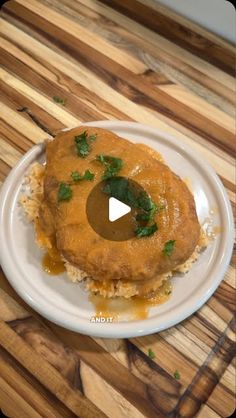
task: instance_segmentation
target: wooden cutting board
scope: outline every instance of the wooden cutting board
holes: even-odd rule
[[[109,119],[132,120],[148,124],[175,135],[176,140],[189,145],[214,167],[224,184],[234,209],[234,122],[235,118],[234,49],[230,44],[159,5],[153,0],[19,0],[7,2],[1,11],[0,70],[1,105],[0,180],[4,180],[9,171],[29,148],[64,127],[74,127],[80,122]],[[103,339],[80,335],[63,329],[40,317],[17,296],[2,273],[0,277],[0,407],[10,418],[95,417],[129,418],[154,417],[191,417],[212,418],[229,416],[234,410],[235,371],[233,362],[235,320],[233,316],[235,301],[234,259],[232,259],[224,280],[210,300],[195,314],[180,324],[166,331],[146,337],[127,339]],[[156,354],[154,359],[148,358],[149,347]],[[61,104],[54,101],[55,95],[65,101]],[[28,108],[28,113],[17,111],[23,107]],[[174,378],[175,370],[179,371],[180,379]]]

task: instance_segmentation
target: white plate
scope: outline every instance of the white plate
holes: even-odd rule
[[[208,300],[223,278],[230,260],[233,244],[233,220],[231,208],[228,198],[220,180],[210,166],[194,151],[184,146],[174,138],[167,134],[151,127],[129,122],[111,121],[102,121],[85,124],[91,126],[108,129],[123,137],[135,142],[145,143],[162,154],[169,166],[180,176],[191,180],[191,187],[195,199],[198,217],[201,224],[208,218],[212,218],[213,224],[221,229],[221,232],[201,255],[188,274],[173,279],[173,294],[170,300],[164,304],[151,308],[147,319],[131,321],[127,319],[120,322],[108,323],[94,323],[89,320],[95,314],[93,306],[88,300],[88,296],[81,285],[69,283],[64,275],[54,277],[48,275],[42,270],[41,263],[42,254],[34,242],[33,226],[27,223],[18,202],[21,193],[24,176],[33,161],[44,162],[44,148],[42,144],[34,146],[19,162],[11,172],[3,185],[1,194],[0,215],[1,227],[0,234],[2,267],[11,284],[19,295],[33,308],[48,319],[66,328],[86,334],[103,337],[131,337],[149,334],[168,328],[178,323],[196,311]]]

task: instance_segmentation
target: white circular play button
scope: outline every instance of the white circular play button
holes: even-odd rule
[[[109,221],[112,222],[116,221],[130,212],[131,212],[131,207],[127,205],[119,200],[113,197],[110,197],[109,200]]]
[[[95,232],[103,238],[112,241],[123,241],[131,239],[135,236],[135,231],[137,227],[137,209],[131,203],[129,206],[130,195],[141,196],[146,193],[141,186],[132,180],[124,177],[115,177],[106,181],[102,181],[96,184],[91,191],[87,199],[86,206],[86,211],[88,222]]]

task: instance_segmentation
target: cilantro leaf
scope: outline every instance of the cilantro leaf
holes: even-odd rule
[[[73,171],[71,174],[72,179],[76,182],[81,180],[85,180],[92,181],[95,175],[88,170],[86,170],[83,175],[81,175],[77,172],[79,171]]]
[[[176,370],[173,375],[174,375],[175,379],[178,380],[181,378],[180,374],[178,370]]]
[[[54,102],[58,103],[64,106],[65,106],[66,102],[66,99],[63,99],[58,96],[53,96],[53,98]]]
[[[123,166],[123,160],[119,158],[111,156],[100,154],[101,155],[97,155],[97,161],[101,162],[106,168],[103,174],[102,179],[105,180],[115,176],[121,170]]]
[[[62,182],[63,183],[60,183],[58,191],[58,201],[64,201],[62,200],[69,201],[71,199],[72,195],[72,191],[71,187],[67,184]]]
[[[84,158],[90,153],[91,149],[91,147],[89,141],[93,141],[96,139],[96,135],[90,135],[89,137],[86,130],[80,134],[74,137],[77,151],[77,153],[80,157]]]
[[[170,240],[166,242],[162,251],[162,253],[166,256],[170,256],[173,251],[174,247],[176,241],[174,240]]]
[[[105,193],[133,207],[134,205],[135,200],[135,196],[130,184],[129,180],[123,177],[118,177],[114,176],[116,177],[111,177],[107,179],[105,185],[102,190]]]
[[[137,199],[137,203],[138,207],[146,211],[150,211],[152,207],[152,201],[146,192],[141,192],[138,197]]]
[[[148,354],[149,358],[154,359],[156,356],[154,352],[153,352],[151,348],[148,349]]]
[[[142,192],[142,196],[139,196],[138,201],[138,206],[145,212],[139,213],[137,214],[136,219],[138,221],[152,221],[154,217],[157,212],[158,208],[157,206],[147,194],[145,191],[143,194]]]
[[[155,233],[158,229],[157,225],[158,224],[154,223],[153,224],[149,226],[141,227],[136,228],[135,232],[136,236],[140,238],[142,237],[149,236]]]

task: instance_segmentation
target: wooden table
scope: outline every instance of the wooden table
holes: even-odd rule
[[[64,127],[74,127],[81,122],[109,119],[132,120],[148,124],[173,134],[182,144],[188,144],[210,162],[222,180],[234,208],[234,164],[233,160],[234,142],[234,51],[231,45],[159,5],[153,0],[18,0],[7,2],[1,12],[0,70],[1,108],[0,176],[1,182],[21,156],[32,146]],[[11,418],[91,417],[191,417],[212,418],[229,416],[234,410],[235,373],[233,360],[235,291],[233,259],[224,280],[211,299],[195,314],[180,324],[166,331],[146,337],[127,339],[103,339],[80,335],[61,328],[39,316],[22,301],[8,283],[2,272],[0,279],[0,408]],[[149,347],[157,354],[153,360],[148,357]],[[66,101],[62,104],[53,101],[54,95]],[[177,368],[180,373],[180,380],[173,376]],[[29,113],[17,111],[23,107],[29,108]],[[47,126],[49,134],[40,128]],[[35,115],[38,125],[32,119]]]

